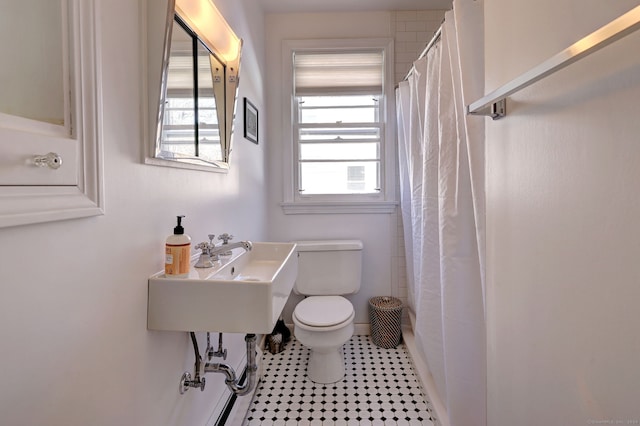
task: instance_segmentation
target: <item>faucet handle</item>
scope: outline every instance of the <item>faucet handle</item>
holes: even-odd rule
[[[209,242],[212,246],[216,244],[213,243],[213,241],[215,237],[215,235],[213,234],[208,234]]]
[[[218,259],[211,259],[210,252],[213,247],[212,243],[204,242],[196,244],[195,248],[201,250],[200,256],[198,260],[194,266],[197,268],[209,268],[213,266],[213,261]]]
[[[218,239],[223,241],[223,244],[228,244],[229,241],[232,240],[234,236],[227,233],[222,233],[224,234],[219,235]]]

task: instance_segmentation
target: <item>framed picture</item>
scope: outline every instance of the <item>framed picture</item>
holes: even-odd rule
[[[258,110],[245,96],[244,101],[244,137],[253,143],[258,144]]]

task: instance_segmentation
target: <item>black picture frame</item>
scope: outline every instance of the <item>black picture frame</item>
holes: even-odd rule
[[[245,96],[244,101],[244,137],[248,140],[258,145],[259,138],[258,127],[258,110]]]

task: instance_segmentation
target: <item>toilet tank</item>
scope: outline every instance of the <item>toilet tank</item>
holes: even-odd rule
[[[361,282],[362,266],[362,255],[363,243],[358,240],[318,240],[316,241],[297,241],[298,261],[298,274],[294,288],[294,292],[304,295],[343,295],[355,293],[359,290]]]

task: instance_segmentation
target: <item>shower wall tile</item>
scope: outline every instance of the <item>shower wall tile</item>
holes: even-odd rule
[[[397,11],[391,14],[391,27],[395,33],[395,52],[396,56],[395,77],[395,81],[398,82],[402,80],[412,66],[413,61],[417,58],[439,27],[444,19],[445,10],[417,10],[415,11]]]
[[[405,30],[403,31],[408,32],[426,32],[428,29],[428,23],[425,21],[407,21],[409,22],[404,22]]]
[[[415,42],[418,40],[417,37],[417,32],[415,31],[397,31],[395,37],[396,42]]]
[[[390,249],[390,253],[392,257],[397,257],[402,251],[395,242],[397,241],[397,236],[398,230],[396,225],[397,221],[397,217],[400,213],[398,208],[396,211],[389,215],[390,225],[390,242],[391,240]]]
[[[444,18],[444,14],[447,10],[419,10],[416,14],[416,19],[431,22],[436,22],[438,27]]]
[[[398,268],[399,260],[398,256],[392,256],[391,261],[391,269],[392,277],[398,277],[399,273]],[[396,285],[392,285],[392,289],[391,296],[400,298],[399,297],[399,292],[400,286],[398,281]]]

